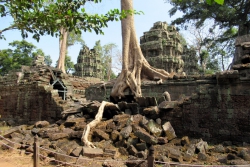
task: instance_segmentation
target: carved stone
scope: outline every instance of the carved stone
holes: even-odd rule
[[[74,75],[77,76],[84,77],[88,77],[103,78],[103,76],[101,70],[102,64],[101,66],[101,61],[100,57],[97,52],[96,53],[94,49],[89,49],[88,47],[84,45],[82,49],[80,50],[79,55],[77,59],[77,64],[73,65],[75,66],[75,71]]]

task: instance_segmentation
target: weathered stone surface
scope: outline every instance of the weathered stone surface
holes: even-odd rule
[[[168,141],[167,137],[158,137],[157,140],[158,140],[158,144],[164,144],[168,143]]]
[[[182,146],[189,145],[190,144],[190,140],[189,140],[188,136],[184,136],[183,138],[182,136],[181,143]]]
[[[70,155],[77,157],[81,156],[79,155],[83,153],[82,152],[83,148],[80,146],[78,147],[77,147],[72,151]]]
[[[180,152],[177,148],[173,147],[167,148],[168,152],[167,153],[168,158],[170,158],[175,161],[182,163],[183,161],[183,157],[181,151]]]
[[[108,140],[109,138],[109,134],[105,133],[104,131],[97,129],[95,129],[93,133],[95,134],[93,135],[97,135],[96,136],[101,138],[102,139]]]
[[[41,128],[46,127],[50,125],[51,124],[47,121],[39,121],[34,124],[36,126],[34,127]]]
[[[203,161],[207,161],[208,158],[207,155],[201,152],[199,152],[198,155],[198,160]]]
[[[83,135],[83,131],[74,131],[69,134],[69,138],[71,138],[75,139],[76,138],[81,139],[82,135]]]
[[[114,130],[111,134],[111,140],[116,141],[117,140],[120,133],[116,130]]]
[[[155,120],[150,119],[148,123],[147,122],[147,127],[148,129],[153,135],[158,137],[161,136],[162,130],[161,126],[154,121]]]
[[[208,146],[207,142],[205,142],[201,139],[196,145],[196,149],[200,152],[204,154],[206,154],[207,148],[208,150]]]
[[[134,135],[141,139],[142,140],[149,144],[155,144],[159,141],[156,140],[158,139],[156,138],[155,137],[151,135],[143,129],[138,126],[133,125],[133,129]]]
[[[68,119],[64,122],[64,126],[67,127],[77,126],[80,122],[85,122],[86,120],[84,117],[82,118],[76,118]]]
[[[142,143],[138,143],[134,146],[140,151],[146,151],[144,150],[148,149],[147,144],[143,142]]]
[[[129,151],[127,152],[131,155],[134,155],[135,156],[138,152],[136,148],[132,145],[130,145],[127,150]]]
[[[127,139],[130,135],[132,131],[132,126],[130,125],[128,126],[127,126],[121,129],[120,134],[124,139]]]
[[[3,136],[7,138],[9,138],[12,133],[16,132],[20,133],[22,131],[20,126],[16,126],[16,127],[11,128],[4,132]]]
[[[163,125],[162,126],[162,127],[164,131],[166,136],[167,136],[168,140],[171,140],[177,137],[173,128],[171,124],[169,123],[171,122],[167,122]]]
[[[51,141],[53,141],[64,138],[66,138],[70,135],[67,133],[48,133],[48,136]]]
[[[177,106],[177,101],[164,101],[162,102],[158,105],[158,108],[163,111],[166,110],[172,109]]]
[[[98,148],[95,148],[83,147],[83,156],[90,157],[88,158],[102,157],[103,155],[103,150]]]

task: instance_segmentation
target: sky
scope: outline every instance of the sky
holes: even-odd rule
[[[165,3],[164,0],[134,0],[134,9],[137,11],[143,11],[144,14],[135,16],[135,26],[138,39],[143,35],[143,32],[149,31],[155,22],[160,21],[165,21],[170,24],[174,18],[182,16],[179,12],[175,17],[170,17],[168,13],[172,6],[168,3]],[[115,43],[120,51],[122,47],[121,25],[121,21],[115,21],[108,23],[108,27],[103,29],[104,35],[96,35],[95,32],[90,33],[88,32],[82,32],[82,37],[88,47],[92,49],[96,41],[100,40],[102,45],[110,43]],[[25,40],[32,43],[38,48],[43,50],[46,55],[50,55],[53,61],[52,66],[54,66],[59,56],[59,39],[55,37],[47,36],[42,36],[39,42],[36,41],[30,37]],[[95,4],[91,2],[87,3],[85,7],[86,11],[90,13],[94,13],[103,14],[112,9],[116,8],[120,9],[120,0],[104,0],[99,4]],[[22,40],[20,31],[16,30],[7,31],[3,34],[7,40],[0,40],[0,50],[9,48],[8,43],[9,43],[15,40]],[[68,48],[68,55],[71,56],[71,59],[75,64],[81,48],[81,44],[77,44]],[[12,22],[11,18],[0,18],[0,30],[6,27]]]

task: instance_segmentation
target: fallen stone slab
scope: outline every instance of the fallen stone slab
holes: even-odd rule
[[[163,126],[162,124],[163,132],[164,130],[166,137],[167,135],[168,140],[171,140],[177,137],[173,128],[170,122],[166,122]]]
[[[144,141],[149,144],[157,144],[158,142],[156,137],[155,139],[155,137],[151,135],[143,129],[136,125],[133,125],[133,129],[134,135]]]
[[[83,147],[83,156],[85,156],[91,158],[99,157],[103,157],[103,150],[98,148],[95,148]]]

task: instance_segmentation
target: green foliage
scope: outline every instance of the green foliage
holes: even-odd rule
[[[107,26],[107,22],[112,21],[117,21],[124,18],[129,14],[136,13],[134,14],[139,14],[142,12],[130,11],[119,11],[118,9],[114,9],[109,11],[105,14],[100,15],[96,14],[91,14],[87,13],[83,7],[87,1],[92,1],[95,3],[101,2],[101,0],[59,0],[55,1],[41,0],[34,0],[30,1],[26,0],[0,0],[0,13],[1,17],[11,16],[14,21],[7,27],[1,30],[0,31],[0,38],[4,38],[3,32],[10,30],[15,29],[21,30],[21,34],[23,38],[27,38],[29,33],[33,33],[33,38],[39,41],[40,37],[46,34],[53,36],[59,36],[59,28],[62,27],[67,28],[69,32],[74,30],[77,34],[81,33],[81,30],[90,32],[94,31],[98,34],[103,34],[102,28]]]
[[[77,33],[79,34],[75,33],[75,31],[72,31],[68,33],[67,42],[67,47],[73,46],[74,44],[78,43],[82,45],[85,45],[85,41],[82,39],[81,34]]]
[[[101,79],[108,80],[116,78],[116,76],[114,72],[112,70],[112,58],[114,50],[115,49],[117,48],[117,45],[113,43],[110,43],[103,46],[101,46],[101,42],[99,39],[95,44],[94,49],[98,54],[99,55],[101,60],[102,70],[103,78]]]
[[[4,75],[8,73],[11,70],[20,69],[22,65],[30,66],[32,65],[32,61],[34,57],[34,56],[39,55],[44,56],[44,52],[40,49],[36,49],[36,45],[35,47],[32,43],[30,43],[24,40],[20,41],[14,41],[8,44],[10,45],[12,49],[6,49],[0,50],[0,75]],[[52,62],[50,57],[49,55],[44,58],[50,59],[50,65]]]
[[[196,21],[196,27],[198,28],[202,26],[206,20],[210,19],[210,21],[214,23],[214,26],[219,26],[219,27],[227,30],[237,26],[239,35],[243,35],[247,33],[247,23],[249,28],[250,14],[249,16],[250,10],[250,1],[242,0],[231,0],[225,1],[223,5],[219,5],[222,3],[222,0],[207,0],[206,2],[202,1],[192,0],[165,0],[171,3],[170,4],[174,6],[169,12],[170,16],[173,16],[177,11],[181,11],[183,14],[183,16],[176,19],[171,23],[179,25],[184,25],[192,21]],[[212,3],[216,1],[218,3]],[[214,5],[209,5],[212,4]]]
[[[67,55],[66,54],[65,63],[65,69],[67,74],[72,73],[75,71],[74,66],[74,62],[71,61],[71,57]]]
[[[213,5],[211,4],[216,3],[222,5],[224,4],[224,0],[206,0],[206,1],[209,5]]]

